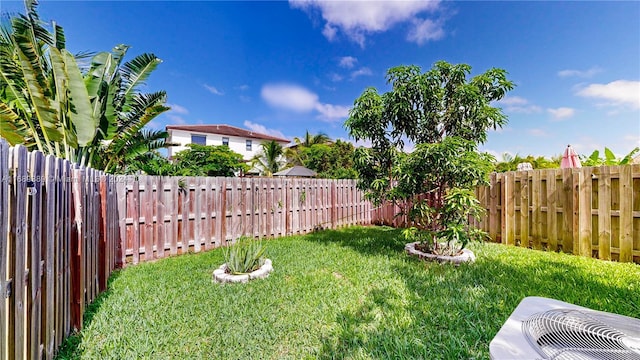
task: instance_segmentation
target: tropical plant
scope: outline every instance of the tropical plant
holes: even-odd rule
[[[65,158],[82,166],[89,166],[111,172],[122,171],[127,163],[146,153],[169,145],[166,141],[168,134],[163,131],[143,130],[144,126],[169,108],[163,105],[167,96],[163,91],[147,94],[140,93],[139,88],[161,61],[154,54],[142,54],[123,64],[128,46],[119,44],[110,52],[101,52],[92,57],[88,70],[83,73],[76,58],[65,49],[66,39],[62,28],[53,22],[52,31],[47,30],[37,14],[37,0],[25,0],[26,14],[12,17],[9,26],[3,26],[0,37],[0,119],[2,135],[12,144],[23,144],[29,148]]]
[[[465,64],[454,65],[441,61],[424,74],[418,66],[401,66],[389,69],[386,80],[393,86],[389,92],[380,95],[375,88],[367,88],[355,102],[345,125],[351,136],[358,140],[369,140],[372,148],[360,148],[355,151],[354,167],[359,173],[358,187],[366,192],[368,198],[377,203],[392,201],[401,207],[402,213],[410,215],[412,225],[421,231],[431,232],[429,236],[435,244],[443,237],[458,244],[457,251],[465,245],[465,239],[476,237],[466,218],[462,226],[446,215],[451,206],[446,202],[458,200],[447,196],[447,191],[461,191],[487,182],[488,173],[492,170],[492,156],[477,152],[477,145],[486,141],[488,129],[501,127],[508,121],[501,109],[491,106],[492,102],[499,100],[515,85],[506,78],[506,71],[495,68],[467,80],[472,68]],[[416,149],[407,155],[404,151],[406,142],[414,143]],[[459,231],[447,229],[454,225]],[[462,236],[462,229],[468,236]]]
[[[531,164],[533,169],[537,169],[560,168],[561,155],[548,158],[541,156],[537,156],[529,155],[525,157],[518,156],[519,154],[512,155],[508,153],[503,153],[501,161],[495,163],[495,171],[497,172],[516,171],[518,164],[527,162]]]
[[[273,140],[261,143],[261,151],[252,158],[250,166],[260,171],[260,174],[264,176],[271,176],[282,169],[285,164],[284,156],[284,150],[281,144]]]
[[[249,273],[258,269],[265,263],[266,255],[266,249],[260,240],[256,240],[246,237],[242,237],[234,244],[224,248],[224,257],[227,268],[227,273],[237,275]]]
[[[336,140],[335,142],[323,144],[314,144],[308,147],[302,147],[299,152],[300,156],[304,161],[306,167],[317,172],[319,178],[344,179],[353,179],[357,177],[357,173],[353,167],[353,158],[355,150],[353,145],[347,141]]]
[[[287,160],[287,164],[290,166],[304,166],[309,167],[303,153],[304,149],[316,145],[329,144],[333,141],[325,134],[321,132],[313,135],[307,129],[303,137],[293,137],[294,145],[286,148],[284,154]]]
[[[640,148],[638,147],[635,148],[621,159],[616,157],[615,155],[609,148],[605,147],[604,152],[605,158],[600,157],[600,154],[598,150],[595,150],[587,157],[580,155],[582,166],[601,166],[622,165],[626,165],[630,163],[635,155],[640,152]]]
[[[128,163],[121,173],[128,174],[143,173],[148,175],[165,176],[171,176],[180,175],[180,169],[178,164],[170,161],[165,157],[156,151],[152,151],[138,157],[134,160]]]
[[[331,142],[329,136],[322,132],[316,134],[312,134],[307,130],[302,138],[296,137],[295,136],[293,140],[295,144],[300,145],[307,147],[317,144],[325,144]]]
[[[230,177],[235,176],[236,173],[248,170],[248,166],[244,163],[242,155],[230,150],[228,146],[223,145],[217,146],[210,146],[194,144],[189,144],[187,149],[179,152],[174,156],[175,172],[173,175],[190,176],[221,176]]]

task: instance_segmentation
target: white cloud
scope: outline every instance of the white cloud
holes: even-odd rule
[[[334,82],[338,82],[342,80],[343,78],[344,77],[336,73],[331,73],[329,77],[330,77],[330,80]]]
[[[181,114],[185,115],[189,113],[188,109],[185,108],[185,107],[175,104],[166,103],[165,105],[171,108],[169,111],[171,113]]]
[[[207,84],[204,84],[204,88],[208,90],[210,92],[215,95],[224,95],[224,92],[221,91],[215,87]]]
[[[406,22],[412,22],[415,28],[409,33],[415,35],[409,36],[411,41],[423,41],[430,40],[427,31],[431,29],[437,32],[443,30],[432,25],[425,25],[426,21],[417,16],[425,12],[435,12],[441,8],[441,2],[437,0],[433,1],[333,1],[311,0],[289,0],[290,7],[300,9],[310,14],[319,11],[325,23],[322,33],[330,41],[334,40],[339,30],[350,39],[364,47],[366,35],[379,32],[383,32],[398,24]]]
[[[557,120],[561,120],[569,118],[575,115],[575,109],[566,107],[560,107],[558,108],[549,108],[548,107],[547,112],[549,112],[553,118]]]
[[[521,97],[516,96],[510,97],[512,96],[507,96],[500,100],[499,103],[507,106],[524,105],[528,103],[528,100],[525,99]]]
[[[249,89],[249,86],[245,84],[241,85],[240,85],[235,88],[239,90],[241,91],[245,91]]]
[[[318,95],[303,87],[291,84],[268,84],[263,86],[261,93],[263,100],[273,107],[299,112],[308,112],[317,111],[319,119],[327,121],[337,121],[342,120],[348,116],[349,107],[344,106],[324,103],[320,103]]]
[[[495,103],[499,106],[504,106],[505,112],[514,113],[530,114],[534,113],[538,113],[542,111],[542,108],[536,105],[530,104],[528,100],[524,98],[516,96],[511,97],[506,97]]]
[[[172,122],[171,126],[172,125],[179,125],[186,124],[186,120],[182,117],[178,115],[172,114],[169,111],[166,115]]]
[[[357,62],[357,58],[350,56],[346,56],[339,59],[339,65],[340,67],[349,68],[353,68],[356,62]]]
[[[544,137],[548,136],[548,133],[545,131],[541,129],[533,128],[535,129],[531,129],[527,130],[528,134],[538,137]]]
[[[580,96],[601,99],[609,102],[605,105],[629,106],[634,109],[640,109],[640,81],[621,80],[617,80],[606,84],[591,84],[583,88],[576,93]]]
[[[241,101],[247,103],[251,101],[251,97],[242,95],[240,95],[239,98]]]
[[[252,121],[245,120],[243,124],[246,128],[252,131],[263,134],[281,138],[286,139],[286,136],[281,132],[279,130],[271,129],[266,128],[265,126],[260,124],[251,122]]]
[[[413,22],[414,27],[411,29],[407,35],[407,40],[414,42],[421,45],[429,41],[433,41],[442,39],[445,35],[443,27],[443,21],[441,20],[434,21],[430,19],[415,19]]]
[[[632,144],[633,147],[638,146],[640,146],[640,135],[626,135],[623,137],[623,141],[624,140],[630,144]]]
[[[161,124],[156,120],[152,120],[152,121],[146,124],[146,128],[147,127],[154,130],[161,130],[162,128]]]
[[[557,75],[560,77],[573,77],[590,78],[599,73],[603,71],[601,68],[597,67],[592,67],[592,68],[582,71],[584,70],[567,69],[559,71],[558,71]]]
[[[347,118],[349,113],[350,108],[346,106],[327,104],[317,103],[315,109],[317,111],[320,113],[320,118],[327,120],[335,120],[333,119],[341,120]]]
[[[300,86],[289,84],[268,84],[263,86],[261,93],[262,98],[270,105],[276,107],[299,112],[307,112],[313,110],[318,102],[318,95]]]
[[[372,71],[367,67],[363,67],[359,69],[352,72],[350,76],[352,80],[360,76],[368,76],[372,75]]]

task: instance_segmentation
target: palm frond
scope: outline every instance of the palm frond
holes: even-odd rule
[[[120,101],[125,101],[130,98],[137,88],[137,86],[144,83],[151,73],[162,61],[153,54],[146,53],[137,56],[124,64],[121,70],[122,80],[122,91],[123,99]],[[123,110],[127,111],[125,103]]]

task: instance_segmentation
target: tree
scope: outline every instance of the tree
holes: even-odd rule
[[[303,147],[300,152],[301,158],[305,159],[305,165],[318,173],[318,177],[322,178],[343,179],[352,179],[357,177],[357,174],[353,167],[353,157],[355,149],[351,143],[339,140],[334,143],[320,144],[315,144],[309,147]]]
[[[259,170],[262,176],[272,176],[273,173],[280,171],[284,164],[283,156],[284,152],[283,146],[274,140],[261,143],[261,152],[254,156],[251,162],[251,166]]]
[[[176,169],[175,175],[188,176],[221,176],[230,177],[235,176],[235,172],[245,171],[249,168],[243,161],[242,155],[234,152],[224,145],[218,146],[209,146],[194,144],[189,144],[190,149],[184,150],[177,153],[174,158]]]
[[[301,146],[309,147],[316,144],[325,144],[331,142],[329,136],[322,132],[320,132],[314,135],[307,130],[303,138],[294,137],[294,143],[298,145],[303,145]]]
[[[465,64],[453,65],[440,60],[428,71],[423,74],[418,66],[401,66],[389,69],[386,80],[392,87],[389,92],[380,95],[375,88],[369,88],[355,101],[345,125],[350,135],[357,140],[369,140],[372,145],[370,149],[356,149],[355,167],[359,174],[358,188],[366,191],[367,196],[377,203],[388,201],[400,202],[420,230],[429,232],[428,238],[437,246],[439,237],[454,236],[446,231],[447,225],[460,226],[447,223],[447,209],[464,207],[449,206],[446,199],[474,204],[473,193],[461,191],[486,182],[491,166],[491,155],[477,153],[477,145],[486,142],[488,129],[501,127],[508,121],[501,109],[491,106],[492,102],[502,99],[515,85],[506,78],[506,71],[494,68],[467,80],[471,67]],[[403,152],[406,141],[413,142],[416,150],[409,154]],[[466,222],[464,230],[468,237],[476,235]],[[428,195],[427,202],[417,201],[420,194]]]
[[[163,91],[147,94],[139,93],[139,88],[161,61],[154,54],[142,54],[123,64],[128,47],[124,45],[116,46],[111,53],[103,52],[95,55],[87,72],[83,73],[74,56],[65,49],[66,41],[62,27],[53,22],[52,31],[47,30],[37,14],[37,1],[25,0],[26,14],[11,18],[10,26],[3,27],[0,36],[0,132],[12,145],[23,144],[28,148],[65,158],[82,166],[89,166],[111,172],[122,171],[126,163],[147,152],[167,146],[168,133],[161,131],[143,130],[144,126],[168,108],[163,105],[167,96]]]

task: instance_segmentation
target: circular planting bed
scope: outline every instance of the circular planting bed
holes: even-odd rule
[[[456,264],[467,262],[475,262],[475,256],[473,252],[467,249],[463,249],[460,254],[454,256],[431,254],[433,253],[426,253],[419,250],[415,246],[421,242],[413,242],[405,245],[405,249],[408,254],[412,255],[417,256],[422,259],[441,262],[448,262]]]
[[[220,283],[247,283],[249,280],[266,278],[273,269],[271,259],[266,259],[264,264],[258,269],[250,273],[237,275],[234,275],[227,272],[227,265],[225,264],[221,265],[218,269],[214,270],[213,275],[214,281]]]

